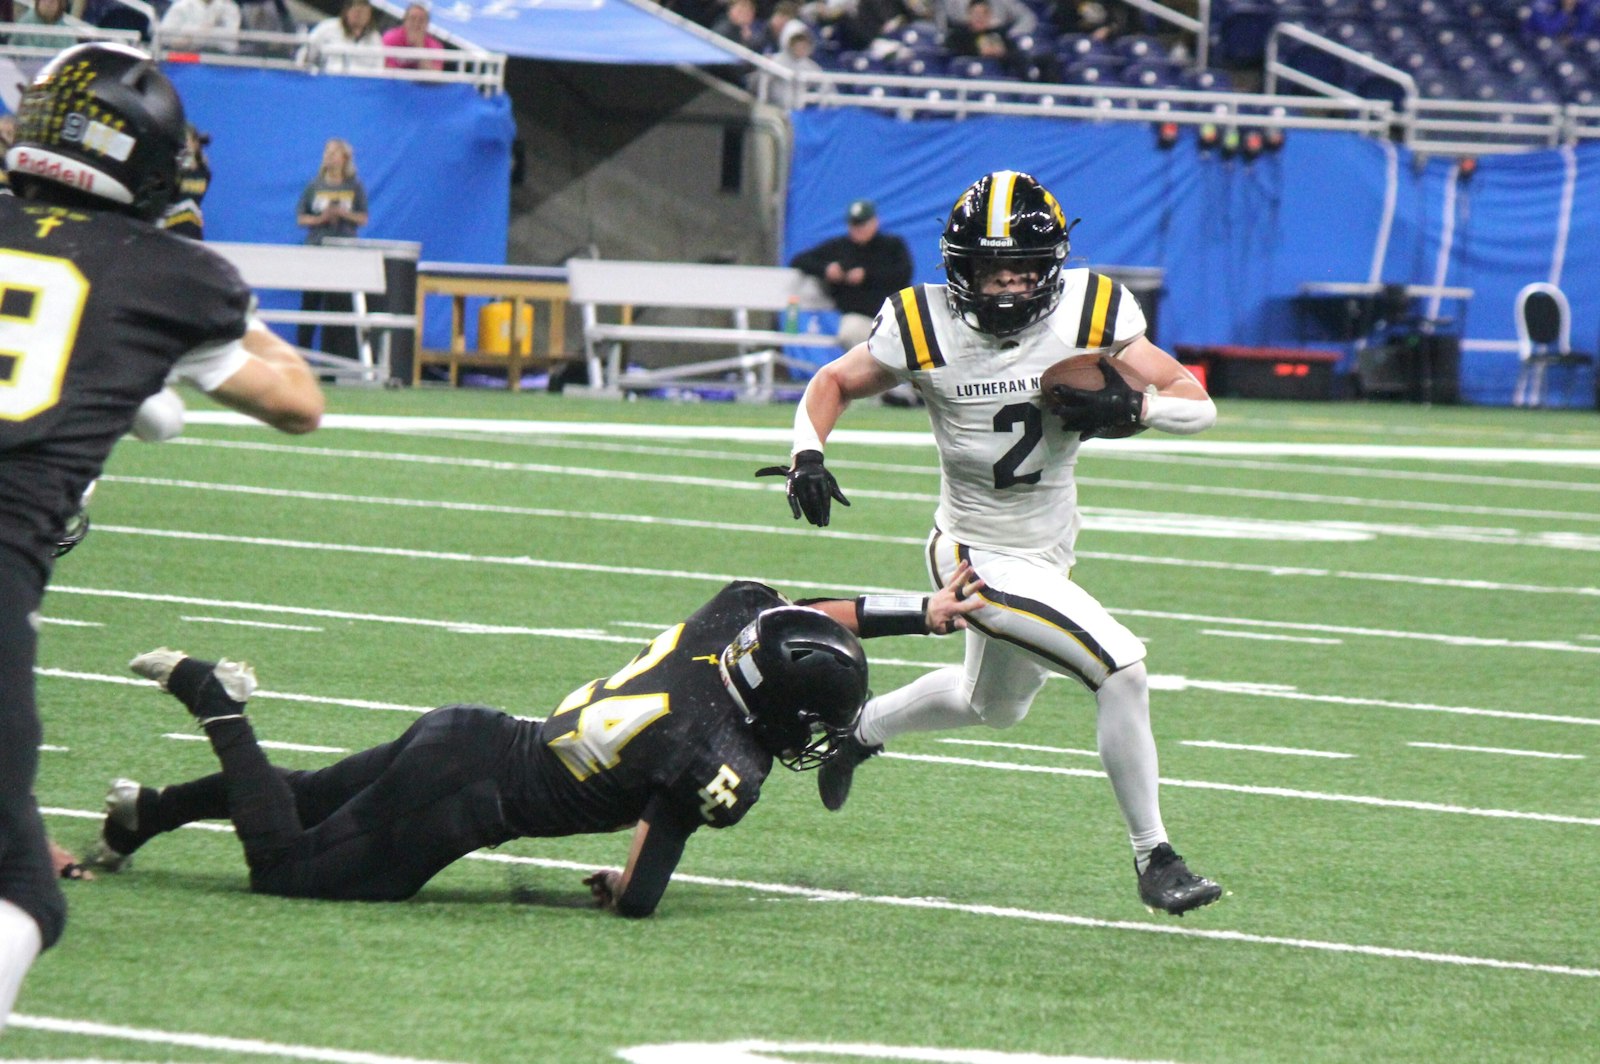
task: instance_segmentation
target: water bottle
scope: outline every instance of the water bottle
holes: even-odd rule
[[[789,296],[782,320],[782,331],[787,333],[794,334],[799,332],[799,301],[797,296]]]

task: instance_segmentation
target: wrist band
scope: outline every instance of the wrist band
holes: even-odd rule
[[[926,621],[928,596],[867,594],[856,598],[856,614],[859,637],[866,638],[889,635],[926,635],[929,631]]]

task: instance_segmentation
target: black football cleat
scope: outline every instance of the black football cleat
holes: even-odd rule
[[[856,766],[882,751],[882,745],[867,746],[851,735],[847,736],[840,742],[837,752],[819,767],[817,779],[819,794],[824,807],[830,811],[837,811],[845,804],[850,791]]]
[[[1159,910],[1179,916],[1193,909],[1213,903],[1222,896],[1223,890],[1218,883],[1190,871],[1181,856],[1176,853],[1168,843],[1162,843],[1152,851],[1149,862],[1144,872],[1138,875],[1138,887],[1141,900],[1152,912]]]

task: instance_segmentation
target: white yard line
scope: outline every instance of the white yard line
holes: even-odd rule
[[[1159,782],[1164,787],[1218,791],[1269,797],[1277,797],[1486,818],[1531,821],[1600,828],[1600,817],[1581,817],[1573,815],[1471,807],[1423,801],[1391,799],[1374,796],[1312,791],[1290,788],[1257,786],[1162,777]],[[888,759],[1070,777],[1105,779],[1107,774],[1098,770],[949,757],[884,751],[880,756]]]
[[[180,615],[179,619],[184,622],[242,626],[265,629],[320,633],[325,631],[323,627],[275,623],[257,620],[246,620],[190,615]]]
[[[796,885],[702,876],[681,871],[673,873],[673,882],[751,891],[811,900],[942,911],[1102,930],[1162,934],[1221,942],[1284,947],[1312,951],[1363,955],[1386,959],[1410,960],[1453,966],[1472,967],[1600,979],[1600,969],[1507,960],[1430,951],[1264,935],[1164,922],[1113,921],[1060,913],[990,905],[958,903],[939,898],[874,895]],[[480,851],[468,855],[468,859],[586,873],[594,871],[595,863],[520,856],[494,851]],[[104,813],[48,807],[40,809],[44,815],[99,820]],[[217,832],[232,832],[228,825],[203,821],[184,827]]]
[[[1322,443],[1248,443],[1146,435],[1134,440],[1091,440],[1084,450],[1112,452],[1133,447],[1144,453],[1221,456],[1389,459],[1457,463],[1529,464],[1600,467],[1600,448],[1503,447]],[[406,433],[437,431],[491,432],[506,435],[590,436],[611,439],[635,438],[655,441],[672,439],[750,442],[788,447],[793,432],[785,427],[766,428],[583,421],[552,421],[339,414],[328,414],[322,420],[322,428]],[[876,446],[931,447],[934,439],[927,431],[893,431],[840,428],[830,435],[830,442]],[[189,411],[187,424],[256,428],[249,418],[227,411]]]
[[[257,744],[260,748],[300,752],[346,754],[350,752],[347,748],[320,745],[304,744],[258,739]],[[205,743],[209,741],[206,735],[185,733],[164,733],[161,738],[177,741]]]
[[[1469,752],[1548,759],[1571,760],[1584,760],[1586,755],[1500,748],[1460,745],[1416,741],[1406,744],[1413,747],[1449,751]]]
[[[442,1062],[364,1052],[282,1043],[106,1024],[90,1021],[13,1013],[8,1022],[14,1027],[75,1036],[94,1037],[182,1047],[223,1053],[290,1058],[300,1060],[331,1062],[335,1064],[444,1064]]]
[[[1200,630],[1202,634],[1220,637],[1315,644],[1322,645],[1342,645],[1344,640],[1336,638],[1293,636],[1251,632],[1243,632],[1206,628]]]
[[[388,451],[374,451],[233,441],[193,440],[192,445],[242,449],[303,456],[450,466],[513,472],[576,476],[589,480],[603,479],[656,482],[742,491],[784,492],[782,483],[765,483],[739,477],[704,477],[591,467]],[[1226,486],[1161,484],[1160,490],[1183,494],[1249,498],[1363,508],[1527,518],[1600,522],[1600,514],[1440,503],[1425,501],[1376,499],[1363,496],[1340,496]],[[851,497],[936,503],[937,494],[930,491],[886,491],[879,489],[851,488]],[[1150,482],[1090,478],[1079,478],[1082,485],[1151,490]]]
[[[312,551],[564,571],[693,580],[721,584],[740,579],[754,579],[787,589],[839,593],[839,583],[749,574],[558,561],[528,557],[320,542],[281,538],[102,525],[97,527],[103,532],[183,541],[224,543]],[[1557,640],[1525,640],[1314,624],[1251,620],[1218,616],[1118,608],[1107,604],[1113,614],[1252,627],[1277,627],[1297,632],[1308,631],[1342,635],[1415,640],[1470,647],[1535,649],[1572,653],[1600,655],[1600,645],[1586,645]],[[563,638],[599,638],[632,643],[630,637],[597,635],[557,629],[528,629],[511,626],[489,626],[464,623],[438,625],[491,634],[535,634]],[[905,593],[905,588],[854,586],[851,593]],[[202,601],[159,595],[149,597],[153,601]],[[349,617],[341,611],[307,611],[313,615]],[[99,594],[144,597],[128,592],[95,591]]]
[[[1355,754],[1265,745],[1244,744],[1213,740],[1182,740],[1181,745],[1204,748],[1328,759],[1353,759]]]

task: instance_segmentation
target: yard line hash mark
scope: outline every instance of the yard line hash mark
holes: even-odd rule
[[[232,619],[194,615],[180,615],[179,619],[186,622],[219,624],[278,630],[282,630],[318,633],[326,631],[323,627],[276,623],[257,620]]]
[[[259,1040],[166,1031],[44,1016],[13,1014],[8,1022],[14,1027],[78,1036],[98,1037],[229,1053],[330,1062],[334,1064],[444,1064],[440,1062],[365,1052],[270,1042]]]
[[[346,754],[350,752],[347,748],[331,746],[306,744],[269,740],[264,740],[257,738],[257,745],[263,748],[299,752]],[[207,736],[201,734],[179,733],[165,733],[161,737],[168,740],[205,743],[209,741]]]

